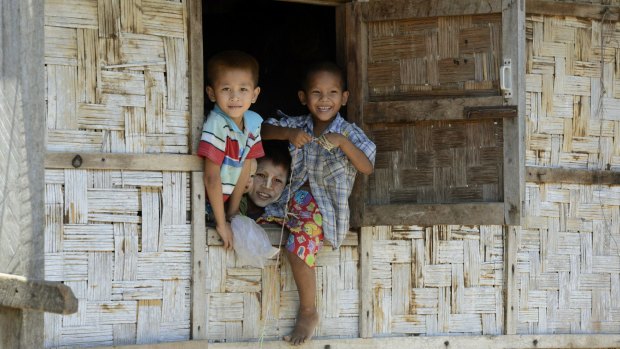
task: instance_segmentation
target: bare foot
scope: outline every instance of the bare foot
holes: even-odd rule
[[[307,310],[305,311],[300,309],[295,326],[292,333],[284,337],[284,340],[288,342],[293,345],[300,345],[311,339],[315,329],[318,323],[319,318],[316,309]]]

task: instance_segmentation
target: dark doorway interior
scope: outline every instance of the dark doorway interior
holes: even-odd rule
[[[275,115],[275,111],[279,109],[290,115],[297,115],[307,112],[299,102],[297,96],[301,71],[307,63],[316,60],[336,60],[335,8],[326,6],[318,6],[269,0],[209,0],[204,2],[203,22],[205,63],[215,53],[222,50],[233,49],[242,50],[256,57],[260,65],[260,80],[261,94],[252,109],[262,115],[264,119]],[[213,106],[206,100],[205,110],[210,110]]]

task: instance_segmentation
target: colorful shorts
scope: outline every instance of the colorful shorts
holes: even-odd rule
[[[305,190],[298,190],[294,195],[289,205],[289,218],[284,225],[290,232],[286,245],[287,250],[294,253],[312,268],[315,266],[316,256],[323,244],[324,236],[322,226],[322,215],[316,202],[311,193]],[[281,225],[284,219],[275,217],[268,217],[266,218],[259,218],[258,223],[276,223]]]

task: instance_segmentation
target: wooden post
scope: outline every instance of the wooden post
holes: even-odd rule
[[[43,161],[45,132],[44,65],[44,4],[42,0],[24,1],[0,1],[0,110],[0,195],[0,271],[36,279],[44,279],[44,240]],[[0,348],[43,348],[43,313],[11,308],[0,308]]]
[[[206,339],[207,335],[206,282],[207,242],[204,212],[205,202],[204,185],[202,167],[196,172],[191,172],[192,210],[192,297],[191,324],[192,328],[191,335],[192,339]],[[203,49],[202,14],[202,2],[198,0],[187,0],[189,44],[190,103],[191,123],[190,141],[191,152],[198,161],[196,154],[202,130],[204,119],[204,85],[203,76],[204,70]],[[203,166],[201,160],[199,165]]]
[[[372,227],[361,227],[359,247],[360,255],[360,262],[359,266],[360,274],[360,328],[359,330],[361,338],[371,338],[373,335],[373,320],[374,316],[373,309],[372,278],[372,255],[373,229]]]

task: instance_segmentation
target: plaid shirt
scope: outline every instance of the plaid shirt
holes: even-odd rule
[[[318,205],[323,217],[323,230],[326,238],[335,248],[339,247],[349,229],[349,208],[348,199],[351,193],[357,171],[342,150],[338,148],[330,152],[326,150],[316,142],[311,142],[305,145],[295,156],[296,148],[291,144],[289,148],[294,161],[292,165],[292,181],[283,192],[278,201],[266,207],[265,216],[283,217],[289,191],[296,192],[304,183],[309,182],[311,191]],[[374,165],[376,150],[375,144],[369,140],[362,130],[354,124],[347,122],[338,114],[329,126],[323,133],[338,133],[347,137],[357,148],[361,150]],[[291,117],[278,112],[282,119],[269,118],[266,123],[277,126],[302,129],[309,134],[313,135],[313,120],[310,114],[303,116]]]

